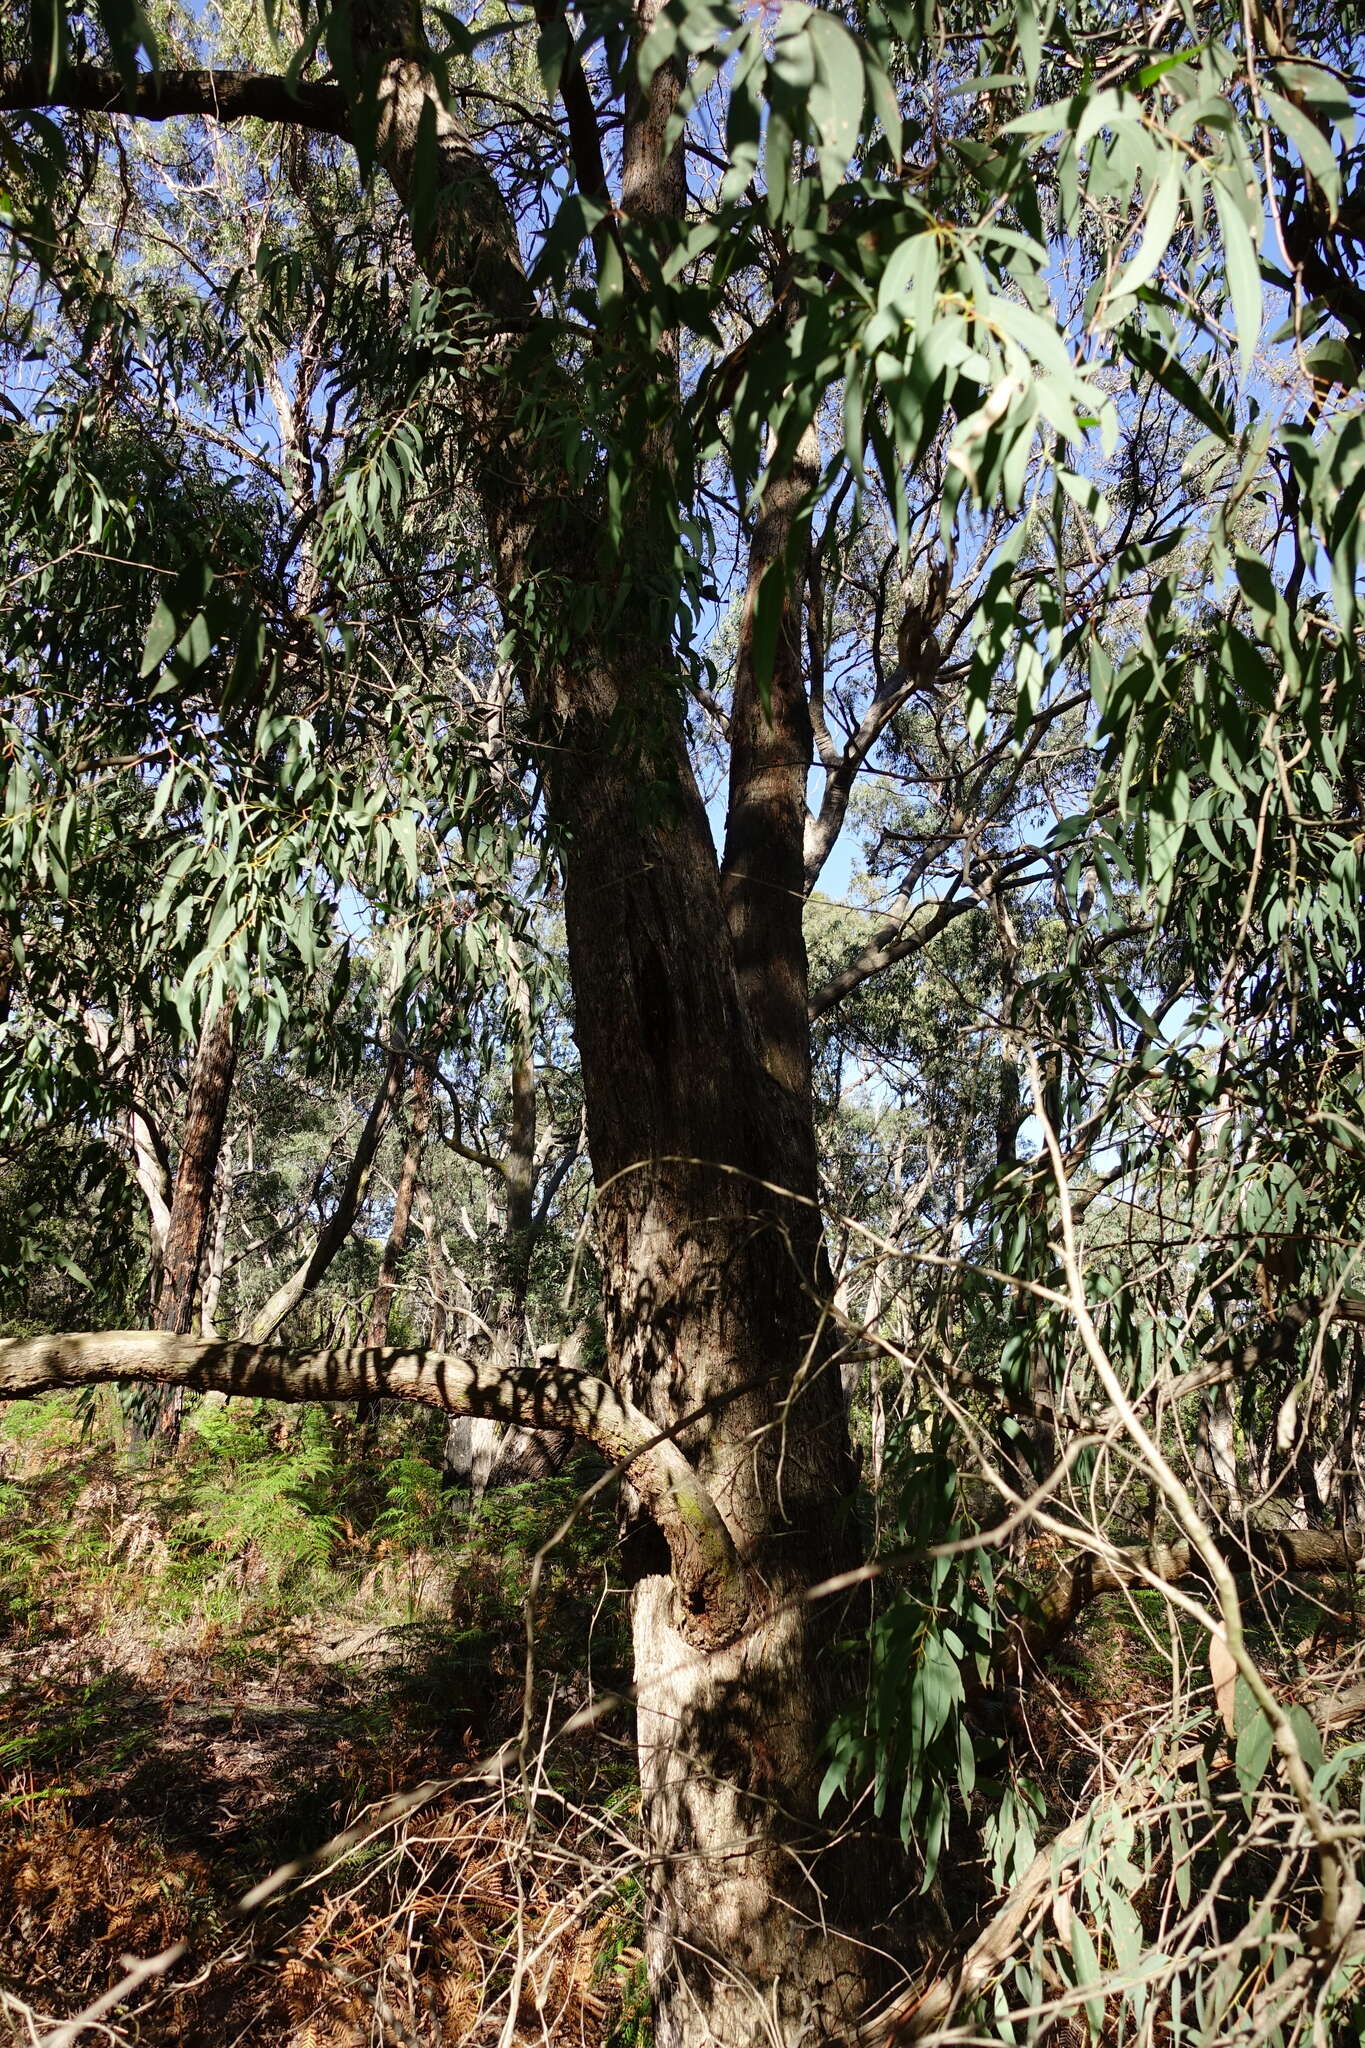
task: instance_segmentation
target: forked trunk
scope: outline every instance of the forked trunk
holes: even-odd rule
[[[828,1274],[815,1198],[814,1133],[808,1095],[787,1090],[764,1067],[739,987],[722,905],[719,872],[696,786],[680,754],[650,796],[648,770],[601,749],[557,795],[569,811],[566,913],[598,1208],[609,1368],[619,1387],[681,1442],[727,1521],[752,1578],[752,1623],[738,1641],[707,1644],[704,1618],[683,1614],[660,1548],[640,1540],[633,1617],[643,1821],[648,1872],[647,1950],[660,2048],[840,2039],[867,1993],[861,1951],[839,1930],[860,1919],[846,1868],[825,1853],[816,1810],[823,1740],[836,1704],[831,1608],[807,1601],[808,1588],[852,1561],[851,1468],[839,1377],[824,1340]]]
[[[377,150],[405,207],[424,199],[414,247],[428,278],[482,309],[486,336],[461,392],[460,431],[543,764],[548,809],[564,852],[566,925],[597,1207],[609,1369],[619,1389],[686,1448],[750,1571],[753,1599],[745,1632],[682,1611],[663,1551],[643,1532],[634,1600],[643,1820],[650,1893],[647,1940],[661,2048],[839,2039],[863,1999],[859,1950],[839,1933],[844,1903],[815,1826],[821,1742],[832,1706],[829,1609],[808,1607],[807,1589],[851,1560],[851,1469],[841,1391],[821,1337],[827,1273],[820,1230],[803,1006],[799,835],[809,731],[779,658],[772,733],[745,708],[741,774],[732,789],[731,916],[684,738],[685,689],[658,613],[673,535],[674,456],[667,432],[653,432],[621,562],[604,563],[602,507],[559,467],[558,444],[530,427],[516,338],[537,322],[515,223],[473,139],[438,93],[418,11],[391,0],[356,0],[350,46],[380,82]],[[680,174],[662,154],[674,82],[666,79],[632,115],[631,213],[676,214]],[[617,601],[568,609],[556,640],[528,610],[528,592],[577,592],[601,561]],[[799,477],[765,528],[765,569],[798,549]],[[622,358],[622,402],[638,372],[672,393],[672,355]],[[745,671],[744,693],[762,706],[758,675]]]

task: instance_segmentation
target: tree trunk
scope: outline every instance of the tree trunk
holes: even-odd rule
[[[823,1846],[815,1808],[831,1694],[831,1613],[806,1604],[809,1587],[850,1560],[852,1473],[840,1387],[821,1338],[828,1278],[818,1211],[813,1115],[794,1003],[806,987],[800,924],[782,894],[789,871],[799,877],[802,806],[793,799],[809,744],[784,673],[772,682],[778,721],[770,736],[749,702],[735,707],[746,737],[743,779],[731,785],[739,973],[710,830],[683,739],[684,684],[658,617],[675,527],[662,498],[675,492],[667,434],[649,443],[608,605],[566,615],[559,640],[522,614],[526,591],[579,593],[605,542],[598,507],[560,467],[558,444],[528,432],[515,365],[516,338],[537,319],[514,224],[485,162],[437,90],[418,12],[390,0],[359,0],[352,13],[352,49],[381,85],[377,151],[405,207],[423,195],[415,252],[431,281],[482,308],[486,331],[461,400],[460,427],[536,736],[544,745],[546,801],[564,855],[566,928],[597,1201],[609,1373],[619,1393],[683,1443],[750,1571],[757,1607],[749,1631],[712,1661],[693,1654],[685,1594],[646,1547],[633,1604],[643,1822],[649,1877],[648,1950],[659,2048],[839,2038],[863,2001],[863,1953],[836,1930],[850,1900]],[[657,153],[653,172],[638,163],[632,206],[675,210],[682,179]],[[774,553],[789,561],[798,506],[789,492],[767,524]],[[673,377],[667,350],[624,361],[623,376]],[[780,661],[796,646],[790,614],[778,636]],[[763,969],[765,899],[777,934]],[[750,657],[743,686],[762,694]]]
[[[364,1341],[370,1346],[387,1345],[393,1303],[400,1268],[407,1241],[425,1141],[431,1118],[435,1058],[429,1055],[419,1059],[415,1065],[411,1090],[408,1135],[395,1192],[394,1210],[382,1257]],[[364,1428],[377,1418],[378,1402],[363,1400],[357,1405],[357,1424]]]
[[[208,1340],[217,1336],[217,1313],[226,1266],[227,1229],[231,1203],[234,1144],[233,1134],[229,1132],[224,1137],[218,1165],[207,1263],[203,1275],[201,1291],[200,1334]]]
[[[615,434],[639,456],[619,550],[613,554],[596,482],[584,485],[526,383],[553,376],[553,348],[517,352],[538,319],[514,220],[488,164],[442,93],[419,7],[402,0],[353,0],[336,70],[365,101],[347,110],[326,86],[281,94],[303,120],[369,137],[410,219],[417,262],[456,314],[465,372],[450,414],[482,513],[565,872],[566,927],[597,1201],[609,1370],[613,1386],[557,1393],[553,1375],[522,1372],[516,1402],[446,1360],[317,1359],[293,1388],[421,1385],[420,1397],[480,1414],[577,1428],[612,1454],[627,1445],[633,1487],[666,1543],[640,1544],[633,1607],[650,1961],[658,2048],[733,2048],[842,2038],[864,2002],[864,1950],[839,1930],[860,1918],[847,1871],[828,1853],[816,1810],[823,1737],[834,1702],[836,1612],[807,1598],[814,1585],[852,1560],[852,1475],[841,1390],[827,1340],[829,1276],[818,1209],[802,933],[804,782],[812,748],[799,667],[800,570],[812,443],[769,486],[750,567],[751,604],[737,677],[725,884],[684,743],[685,684],[670,642],[679,486],[691,452],[676,442],[676,343],[627,325],[603,344],[620,382],[598,398],[605,441]],[[686,164],[667,127],[682,68],[671,64],[623,109],[621,210],[637,223],[677,221],[686,203]],[[342,1238],[393,1086],[392,1066],[343,1199],[309,1260],[258,1317],[253,1335],[274,1330]],[[600,142],[572,51],[561,76],[579,189],[604,190]],[[753,645],[757,595],[793,569],[772,677],[759,676]],[[240,1347],[223,1347],[211,1369],[233,1386],[275,1383]],[[156,118],[188,105],[182,79],[142,95]],[[634,32],[645,35],[659,0],[638,0]],[[223,100],[199,88],[198,111],[221,112]]]
[[[516,967],[510,976],[510,1006],[515,1022],[515,1040],[510,1079],[509,1141],[500,1167],[505,1191],[504,1228],[494,1275],[497,1297],[493,1320],[494,1352],[510,1370],[521,1362],[527,1343],[527,1298],[535,1234],[535,1201],[537,1102],[530,987]],[[537,1433],[473,1418],[468,1435],[468,1484],[476,1500],[488,1489],[551,1475],[563,1466],[571,1440],[557,1433]]]
[[[738,984],[705,813],[680,745],[665,789],[641,790],[642,766],[599,744],[554,791],[567,821],[566,918],[598,1209],[610,1374],[660,1427],[676,1429],[762,1589],[762,1617],[741,1641],[708,1660],[693,1653],[679,1631],[675,1590],[654,1564],[635,1587],[633,1613],[642,1799],[649,1870],[648,1952],[659,2048],[696,2043],[839,2037],[858,2008],[865,1982],[859,1953],[840,1936],[842,1875],[820,1860],[816,1806],[821,1744],[833,1707],[827,1651],[830,1617],[804,1602],[809,1586],[849,1561],[851,1470],[839,1380],[818,1337],[828,1278],[815,1199],[814,1134],[808,1094],[786,1090],[761,1061]]]
[[[196,1294],[212,1209],[218,1164],[230,1098],[236,1058],[232,1003],[224,1004],[202,1027],[188,1093],[183,1135],[163,1249],[161,1280],[154,1321],[156,1328],[171,1335],[187,1335],[194,1327]],[[183,1408],[183,1390],[174,1387],[163,1397],[156,1427],[156,1440],[167,1452],[178,1444]]]
[[[1018,1433],[1010,1447],[1006,1466],[1023,1498],[1057,1468],[1059,1454],[1055,1395],[1047,1353],[1040,1341],[1027,1342],[1035,1308],[1025,1295],[1014,1295],[1007,1311],[1012,1332],[1026,1348],[1023,1358],[1014,1357],[1006,1388]],[[1019,1169],[1018,1136],[1027,1115],[1020,1086],[1020,1053],[1017,1039],[1007,1031],[1001,1042],[996,1119],[996,1166],[1002,1190]],[[995,908],[1002,953],[1002,1001],[1008,1022],[1017,991],[1017,940],[1005,906],[997,900]],[[1021,1196],[1034,1260],[1045,1260],[1048,1235],[1046,1189],[1037,1183]],[[1017,1531],[1011,1547],[1021,1557],[1029,1539],[1026,1524]],[[1007,1236],[1014,1226],[1013,1204],[1007,1198],[1002,1233]]]
[[[389,1051],[380,1085],[364,1124],[344,1182],[332,1210],[320,1228],[310,1253],[269,1299],[250,1324],[249,1341],[265,1344],[301,1299],[316,1287],[347,1239],[367,1193],[375,1158],[401,1092],[407,1057],[397,1044]]]

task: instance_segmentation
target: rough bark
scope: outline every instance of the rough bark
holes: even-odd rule
[[[803,2028],[838,2039],[859,1999],[860,1962],[839,1935],[841,1897],[817,1911],[814,1887],[843,1881],[820,1863],[815,1800],[829,1709],[824,1619],[800,1602],[805,1587],[848,1561],[841,1506],[851,1487],[841,1389],[818,1341],[825,1273],[815,1195],[809,1106],[783,1089],[760,1061],[730,955],[716,864],[696,787],[680,763],[670,820],[646,829],[627,787],[631,772],[602,747],[565,795],[576,844],[595,849],[592,861],[569,862],[566,910],[595,1178],[611,1375],[662,1426],[707,1403],[709,1412],[684,1440],[774,1608],[799,1603],[755,1629],[739,1665],[714,1672],[686,1655],[663,1579],[647,1571],[635,1591],[634,1625],[642,1797],[650,1862],[647,1943],[660,2048],[708,2038],[727,2044],[758,2040],[766,2023],[794,2039]]]

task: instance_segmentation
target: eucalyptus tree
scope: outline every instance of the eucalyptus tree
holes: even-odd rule
[[[116,724],[168,815],[195,779],[194,849],[170,890],[207,922],[176,983],[189,1018],[226,997],[269,1014],[278,930],[305,953],[346,883],[401,911],[430,1004],[497,939],[497,918],[459,915],[421,873],[416,836],[478,902],[493,895],[498,860],[477,808],[488,760],[470,711],[497,671],[517,683],[516,748],[561,881],[603,1281],[604,1376],[451,1355],[291,1354],[132,1332],[10,1350],[5,1390],[122,1374],[304,1397],[379,1389],[494,1418],[577,1430],[626,1463],[646,1526],[632,1602],[655,2026],[663,2044],[847,2035],[872,1994],[866,1857],[831,1844],[818,1813],[840,1606],[811,1595],[857,1562],[853,1482],[821,1218],[810,1023],[963,917],[997,924],[1011,885],[1102,895],[1127,876],[1161,932],[1183,916],[1192,955],[1175,979],[1217,1032],[1216,995],[1235,989],[1249,1049],[1299,1014],[1307,935],[1345,957],[1352,923],[1360,312],[1350,250],[1356,62],[1337,16],[1203,6],[953,15],[913,3],[750,12],[716,0],[472,14],[366,0],[293,16],[150,19],[122,0],[91,21],[46,0],[0,75],[13,174],[7,216],[35,299],[87,324],[78,399],[56,420],[30,401],[10,427],[31,528],[15,550],[45,624],[15,637],[35,675],[65,674]],[[250,551],[182,544],[156,605],[136,582],[106,618],[102,556],[139,521],[84,454],[105,395],[151,333],[194,415],[212,416],[214,376],[263,382],[242,315],[256,288],[296,293],[300,270],[263,241],[246,267],[220,242],[156,305],[80,241],[73,203],[149,125],[169,122],[193,152],[238,122],[253,139],[252,200],[286,219],[346,211],[319,414],[364,426],[317,517],[273,477],[257,508],[294,559],[299,525],[332,550],[332,604],[269,603]],[[1358,1901],[1349,1835],[1328,1817],[1297,1733],[1246,1650],[1232,1577],[1106,1352],[1075,1243],[1067,1164],[1117,1110],[1083,1031],[1102,991],[1119,1096],[1160,1076],[1186,1107],[1221,1083],[1105,975],[1103,940],[1086,928],[1001,1024],[1055,1057],[1034,1091],[1043,1163],[999,1162],[1034,1228],[1002,1233],[1005,1266],[1074,1338],[1218,1595],[1212,1628],[1280,1749],[1320,1884],[1317,1918],[1293,1932],[1303,1980],[1341,1966]],[[932,727],[941,818],[909,831],[886,922],[812,990],[802,920],[864,770],[916,750],[915,704]],[[831,688],[822,606],[843,507],[881,504],[900,570],[887,665],[876,598],[865,660]],[[1020,778],[1083,689],[1112,779],[1060,826],[1019,810]],[[14,865],[50,862],[95,763],[56,746],[37,712],[13,723],[15,769],[37,748],[66,808],[11,779]],[[940,1738],[950,1695],[941,1648],[914,1668],[910,1726]],[[741,593],[731,675],[709,670],[700,645],[726,576]],[[375,641],[375,583],[407,589],[400,662]],[[692,746],[724,763],[729,813],[716,848]],[[1308,985],[1320,1031],[1337,1047],[1351,972]],[[359,734],[383,765],[377,804],[355,797]],[[1255,991],[1277,973],[1297,990],[1272,1027]],[[457,508],[433,578],[426,552],[436,505]],[[982,1329],[1001,1326],[995,1266],[976,1289]],[[1267,279],[1288,323],[1260,349]],[[1057,1353],[1043,1314],[1012,1341]],[[156,205],[181,211],[183,178],[160,178]],[[1247,504],[1268,508],[1259,552],[1247,545]],[[524,90],[532,45],[549,106]]]

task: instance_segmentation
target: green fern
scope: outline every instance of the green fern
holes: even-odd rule
[[[384,1464],[380,1475],[386,1503],[373,1520],[373,1534],[387,1540],[402,1551],[431,1547],[447,1533],[450,1520],[450,1495],[442,1489],[440,1472],[427,1461],[404,1451]]]
[[[195,1432],[206,1459],[198,1461],[182,1506],[177,1536],[224,1559],[249,1559],[258,1580],[277,1589],[294,1576],[327,1566],[339,1534],[339,1522],[328,1506],[336,1475],[334,1443],[328,1419],[322,1410],[305,1410],[295,1440],[277,1448],[264,1433],[259,1417],[244,1410],[205,1405],[195,1417]]]

